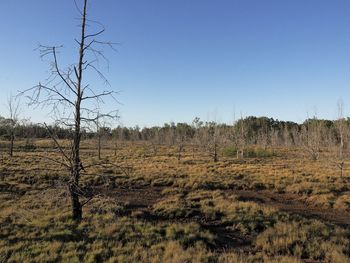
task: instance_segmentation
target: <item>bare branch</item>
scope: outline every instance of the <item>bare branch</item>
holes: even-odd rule
[[[100,23],[87,19],[87,4],[88,0],[83,0],[83,5],[81,10],[77,5],[76,0],[74,3],[81,17],[79,41],[75,40],[79,44],[78,53],[78,60],[76,63],[69,65],[67,69],[62,70],[58,61],[59,48],[63,46],[44,46],[40,45],[39,48],[41,58],[48,56],[52,58],[50,65],[51,74],[46,80],[45,84],[40,83],[33,87],[21,92],[20,95],[28,94],[29,104],[35,107],[40,106],[50,106],[52,116],[56,118],[56,123],[72,128],[70,155],[66,153],[49,127],[45,124],[50,136],[53,140],[59,151],[63,157],[63,161],[59,160],[51,160],[69,169],[69,181],[67,182],[72,204],[72,215],[75,220],[80,221],[82,217],[82,207],[86,202],[82,204],[79,200],[79,196],[85,196],[79,185],[80,177],[84,169],[82,165],[80,149],[83,130],[82,123],[86,124],[95,122],[100,118],[118,118],[117,111],[113,111],[103,114],[99,114],[100,103],[103,103],[103,98],[109,96],[115,99],[113,95],[115,91],[105,91],[96,94],[89,86],[84,83],[85,79],[85,74],[89,68],[95,71],[102,80],[109,85],[108,81],[100,70],[95,66],[102,57],[108,64],[107,58],[103,55],[103,50],[96,49],[96,46],[108,46],[112,48],[114,43],[101,41],[94,39],[103,33],[105,29]],[[91,22],[99,24],[102,28],[94,33],[87,33],[88,26],[87,22]],[[97,104],[96,108],[89,103],[90,98]],[[85,101],[88,106],[81,104]]]
[[[54,136],[52,132],[49,127],[48,127],[46,123],[44,123],[45,126],[48,131],[48,132],[50,136],[53,140],[56,145],[61,153],[67,160],[70,164],[70,166],[66,165],[64,166],[68,167],[72,167],[71,157],[70,159],[63,150],[61,146],[58,142],[56,138]]]
[[[82,11],[78,6],[76,2],[76,0],[74,0],[74,3],[77,10],[81,17],[83,16],[83,12]]]
[[[54,63],[56,71],[59,76],[62,80],[72,92],[76,95],[77,95],[77,93],[71,86],[68,82],[63,76],[60,70],[59,69],[57,59],[56,53],[56,49],[55,47],[51,48],[53,49]]]
[[[115,94],[113,93],[117,93],[114,91],[102,91],[104,92],[95,95],[83,97],[82,100],[93,99],[98,99],[105,96],[109,96]]]
[[[65,167],[69,170],[71,169],[71,167],[65,163],[53,158],[51,158],[47,156],[42,156],[40,157],[48,160],[59,164]]]
[[[85,40],[86,39],[90,37],[94,37],[97,36],[101,34],[105,31],[104,27],[103,29],[95,33],[91,34],[85,36]]]

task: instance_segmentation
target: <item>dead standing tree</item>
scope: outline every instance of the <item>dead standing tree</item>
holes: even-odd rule
[[[84,197],[84,192],[80,186],[80,182],[81,170],[83,169],[80,152],[80,148],[82,131],[83,126],[96,121],[97,116],[99,118],[103,117],[116,118],[117,116],[115,111],[104,114],[96,114],[101,111],[100,106],[103,102],[104,98],[109,97],[114,98],[115,91],[97,91],[89,87],[89,84],[84,83],[84,77],[88,70],[92,70],[108,84],[108,82],[98,68],[96,63],[101,58],[106,60],[103,51],[103,46],[107,46],[113,48],[113,43],[101,41],[97,38],[105,31],[104,28],[91,33],[87,33],[87,23],[94,23],[94,21],[87,19],[87,0],[83,0],[83,6],[82,11],[77,7],[81,16],[81,22],[80,27],[81,31],[79,40],[75,40],[78,45],[78,62],[71,65],[64,71],[59,64],[57,56],[59,47],[55,46],[40,46],[39,50],[42,57],[50,56],[52,58],[51,67],[51,74],[44,85],[42,83],[20,93],[26,94],[30,101],[29,105],[51,107],[51,116],[59,116],[56,121],[61,125],[72,128],[71,148],[68,152],[62,147],[53,133],[49,131],[50,135],[62,157],[62,160],[54,160],[68,170],[69,174],[68,189],[71,201],[72,216],[75,221],[80,221],[82,218],[82,208],[84,204],[80,202],[80,197]]]
[[[185,146],[190,138],[192,138],[194,134],[194,131],[191,126],[185,123],[179,123],[176,125],[175,136],[176,134],[177,152],[177,158],[179,162],[185,149]]]
[[[203,137],[204,141],[204,145],[210,156],[211,157],[213,158],[213,162],[218,162],[218,154],[220,143],[220,131],[217,123],[213,121],[209,122],[206,122],[204,128],[205,133]]]
[[[320,151],[321,153],[322,131],[322,125],[321,121],[316,118],[316,116],[315,116],[311,119],[307,119],[301,126],[301,128],[299,134],[301,145],[304,150],[309,156],[311,160],[316,161],[319,159]]]
[[[97,150],[98,160],[101,160],[102,145],[102,141],[105,136],[110,133],[108,126],[107,128],[108,123],[107,123],[105,118],[101,117],[100,113],[98,111],[94,122],[95,126],[95,131],[97,139]],[[115,154],[116,156],[116,153]]]
[[[16,98],[11,96],[8,100],[7,103],[8,110],[9,114],[9,118],[7,119],[8,133],[10,143],[9,146],[9,156],[12,157],[13,157],[13,153],[15,136],[15,131],[19,121],[19,103],[20,102],[16,101]]]
[[[345,158],[346,148],[348,141],[349,134],[348,129],[349,131],[348,123],[345,119],[343,113],[343,106],[344,108],[342,101],[338,101],[338,118],[334,123],[336,131],[337,136],[337,140],[336,145],[338,144],[338,150],[336,150],[335,158],[335,162],[337,166],[340,171],[340,177],[343,178],[344,169],[345,163]]]
[[[237,159],[242,158],[244,158],[244,154],[247,143],[246,124],[243,118],[241,117],[239,121],[233,123],[232,130],[229,136],[230,141],[232,141],[236,150],[236,155]]]

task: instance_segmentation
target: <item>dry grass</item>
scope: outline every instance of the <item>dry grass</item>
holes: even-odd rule
[[[274,154],[266,157],[238,159],[221,156],[220,161],[214,164],[203,150],[186,147],[182,160],[178,161],[175,147],[159,146],[157,151],[145,143],[120,144],[115,156],[113,148],[102,150],[103,159],[111,164],[88,168],[82,179],[83,186],[107,190],[104,194],[97,196],[84,207],[84,220],[78,225],[70,219],[69,199],[65,190],[66,171],[44,157],[61,158],[54,150],[50,141],[35,141],[36,151],[20,151],[11,159],[3,153],[0,157],[0,262],[234,262],[301,262],[307,259],[328,262],[349,262],[349,231],[331,223],[315,219],[311,220],[299,215],[290,214],[262,204],[255,200],[242,200],[235,194],[235,190],[267,191],[274,193],[296,194],[299,200],[308,205],[344,213],[350,210],[350,170],[347,162],[343,178],[339,178],[339,172],[327,158],[314,162],[308,160],[295,149],[274,149]],[[152,188],[161,189],[158,199],[144,207],[134,207],[123,199],[118,200],[112,193],[119,189]],[[84,167],[98,163],[94,141],[83,141],[83,153]],[[244,242],[238,246],[235,237],[241,238]],[[26,142],[19,142],[18,147]]]

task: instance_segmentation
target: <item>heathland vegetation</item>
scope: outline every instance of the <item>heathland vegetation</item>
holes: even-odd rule
[[[265,117],[246,117],[227,124],[195,118],[192,123],[169,123],[159,127],[130,128],[112,125],[118,118],[118,112],[112,109],[117,103],[114,90],[101,91],[89,82],[93,72],[105,83],[109,83],[99,68],[99,59],[106,60],[103,47],[114,48],[114,43],[100,40],[105,27],[87,17],[87,0],[83,0],[80,8],[78,3],[73,1],[81,18],[80,33],[74,43],[78,44],[76,62],[63,67],[58,56],[62,46],[39,46],[40,55],[49,61],[49,75],[44,82],[23,91],[8,100],[8,114],[0,118],[0,262],[171,262],[175,263],[196,262],[242,262],[320,262],[339,263],[350,262],[350,120],[344,117],[342,103],[338,105],[339,114],[337,120],[323,120],[313,117],[299,123],[280,121]],[[19,97],[26,97],[28,105],[48,110],[53,123],[36,124],[21,119],[20,106],[15,100]],[[113,100],[107,112],[103,112],[103,104],[109,99]]]
[[[24,124],[19,121],[14,133],[13,157],[7,154],[10,144],[9,128],[6,119],[1,118],[1,161],[0,208],[1,240],[0,257],[2,261],[15,262],[56,262],[60,261],[71,262],[313,262],[349,262],[350,188],[348,141],[348,121],[344,119],[333,121],[310,119],[301,124],[282,122],[267,118],[248,117],[229,125],[201,121],[197,119],[191,124],[167,124],[162,127],[142,128],[102,127],[97,131],[83,131],[81,151],[82,164],[80,196],[83,208],[83,219],[79,222],[72,220],[67,187],[69,176],[59,163],[53,161],[62,159],[60,151],[47,132],[47,128],[34,124]],[[64,150],[69,150],[72,130],[52,126],[48,128],[57,135],[57,139]]]

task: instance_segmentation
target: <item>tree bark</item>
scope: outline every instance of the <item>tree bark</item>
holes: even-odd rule
[[[81,164],[80,157],[80,150],[81,132],[80,128],[81,124],[81,109],[82,91],[81,87],[83,74],[83,66],[85,38],[86,14],[87,0],[84,0],[84,4],[82,20],[81,31],[81,37],[79,53],[78,71],[76,72],[77,78],[77,96],[75,104],[75,122],[73,144],[72,154],[73,160],[73,164],[69,186],[69,190],[71,197],[72,210],[72,214],[73,220],[80,222],[82,218],[82,206],[79,199],[80,192],[79,184]]]

